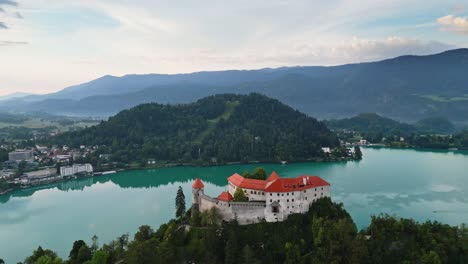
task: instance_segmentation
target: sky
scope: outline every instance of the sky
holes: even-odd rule
[[[316,0],[181,0],[177,1],[139,0],[0,0],[0,96],[14,92],[47,93],[57,91],[69,86],[87,82],[105,75],[121,76],[128,74],[163,73],[180,73],[211,70],[242,69],[304,65],[332,65],[379,60],[402,55],[423,55],[436,53],[451,49],[468,47],[468,1],[434,0]]]

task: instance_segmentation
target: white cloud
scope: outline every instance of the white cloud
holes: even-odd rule
[[[452,15],[446,15],[448,16],[441,17],[437,19],[438,23],[443,26],[442,29],[444,30],[451,31],[462,34],[468,35],[468,18],[466,17],[459,17]]]
[[[437,35],[448,35],[438,31],[433,17],[428,17],[427,21],[419,18],[426,13],[455,5],[456,0],[446,0],[443,4],[438,0],[426,0],[422,6],[419,0],[361,0],[357,1],[345,0],[328,1],[312,0],[270,0],[206,1],[186,0],[177,2],[165,0],[158,1],[138,0],[88,0],[74,1],[52,0],[21,0],[19,6],[1,6],[10,14],[1,19],[9,29],[1,31],[1,40],[8,41],[0,45],[0,72],[4,73],[0,81],[0,93],[9,93],[13,90],[40,92],[58,90],[67,86],[88,81],[106,74],[119,75],[135,73],[174,73],[206,70],[243,69],[300,65],[330,65],[377,60],[408,54],[420,55],[440,52],[455,47],[446,43],[453,43],[458,46],[464,45],[456,34],[442,38]],[[12,40],[30,43],[27,45],[14,45]],[[13,15],[16,10],[26,19],[19,19]],[[432,42],[433,38],[444,42]]]

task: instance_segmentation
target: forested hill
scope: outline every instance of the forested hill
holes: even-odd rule
[[[154,159],[159,162],[176,163],[258,161],[277,161],[281,160],[296,161],[308,160],[322,155],[321,146],[335,147],[339,144],[335,135],[321,122],[275,100],[259,94],[241,95],[226,94],[207,97],[191,104],[179,105],[144,104],[122,112],[97,126],[74,132],[65,133],[52,139],[49,143],[77,147],[81,145],[99,145],[101,153],[111,153],[113,161],[125,163],[144,162],[148,159]]]
[[[373,142],[379,142],[382,137],[400,136],[405,137],[417,134],[447,134],[454,133],[456,130],[453,124],[447,119],[440,117],[425,118],[413,124],[410,124],[396,121],[389,118],[383,117],[373,113],[364,113],[351,118],[335,120],[329,120],[325,121],[326,125],[333,130],[347,130],[360,132],[362,136]]]

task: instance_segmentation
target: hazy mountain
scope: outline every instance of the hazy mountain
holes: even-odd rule
[[[415,122],[421,119],[437,116],[446,118],[456,122],[468,122],[468,66],[468,49],[460,49],[427,56],[404,56],[377,62],[354,64],[330,67],[296,67],[242,71],[203,72],[188,74],[166,75],[129,75],[122,77],[107,76],[88,83],[68,88],[53,94],[6,101],[0,103],[0,110],[10,109],[18,111],[45,111],[58,114],[79,115],[111,115],[123,109],[145,102],[172,103],[181,103],[192,102],[205,96],[221,93],[232,93],[247,94],[253,92],[258,92],[277,99],[307,114],[321,118],[340,118],[349,117],[365,112],[372,112],[401,121]]]
[[[0,101],[5,100],[15,99],[29,96],[34,95],[31,93],[15,92],[16,93],[7,94],[9,95],[0,96]]]
[[[421,120],[414,124],[414,127],[420,131],[428,133],[445,134],[454,132],[456,129],[453,123],[452,123],[448,120],[446,118],[440,117],[433,117],[431,118],[426,118]]]
[[[363,134],[367,133],[378,134],[385,136],[396,135],[408,136],[414,134],[447,134],[455,132],[455,126],[448,120],[441,117],[436,117],[423,119],[413,124],[404,123],[380,116],[374,113],[363,113],[351,118],[340,119],[336,120],[329,120],[325,121],[326,125],[331,129],[336,130],[344,130],[342,129],[357,131]]]

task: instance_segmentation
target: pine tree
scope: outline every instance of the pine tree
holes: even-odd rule
[[[176,209],[176,217],[178,218],[182,217],[185,213],[186,209],[185,196],[183,192],[183,190],[181,186],[179,186],[178,189],[175,201]]]
[[[361,150],[359,146],[355,146],[354,148],[355,152],[355,159],[360,160],[362,159],[362,154]]]
[[[234,201],[239,202],[244,202],[248,201],[248,199],[246,195],[245,195],[243,190],[241,188],[237,188],[234,194]]]

